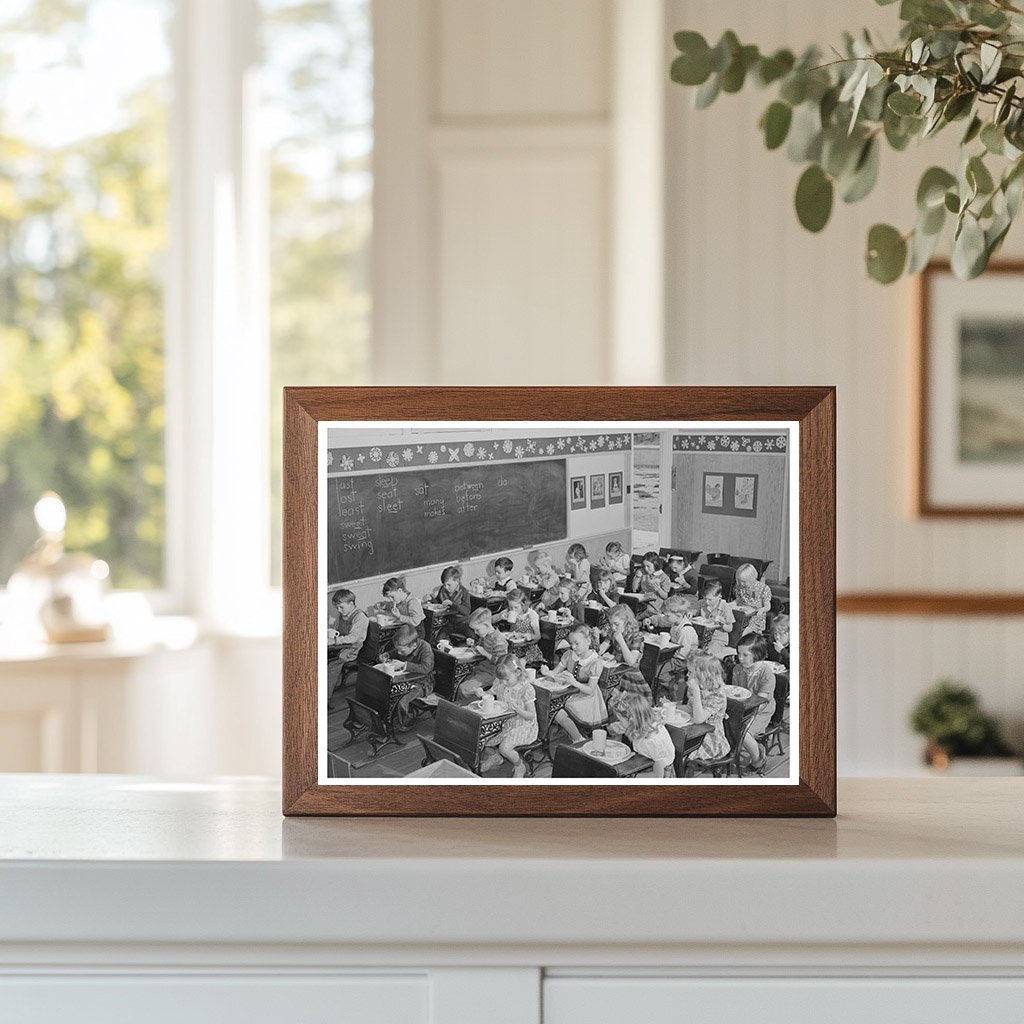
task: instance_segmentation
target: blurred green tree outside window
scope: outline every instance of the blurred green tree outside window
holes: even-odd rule
[[[110,563],[114,586],[155,589],[164,581],[164,347],[162,269],[167,245],[168,127],[171,85],[170,0],[6,0],[0,11],[0,534],[0,587],[36,538],[31,509],[43,490],[56,489],[69,507],[67,546],[90,550]]]
[[[271,575],[276,584],[280,577],[281,439],[281,388],[287,385],[365,384],[368,374],[371,301],[370,248],[372,222],[373,54],[370,0],[263,0],[262,132],[269,159],[270,360],[271,490]]]

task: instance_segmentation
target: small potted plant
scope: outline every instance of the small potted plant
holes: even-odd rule
[[[943,680],[923,695],[911,714],[910,723],[914,731],[926,738],[925,760],[932,768],[942,771],[949,770],[955,758],[1000,759],[1015,758],[1014,752],[1002,737],[999,727],[992,717],[981,709],[977,696],[970,688],[951,680]],[[1018,774],[1020,769],[1004,761],[1001,774]]]

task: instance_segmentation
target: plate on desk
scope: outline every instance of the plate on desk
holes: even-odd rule
[[[474,660],[478,656],[475,648],[459,647],[452,647],[448,653],[458,660],[467,661]]]
[[[769,661],[767,663],[775,675],[787,673],[789,671],[786,666],[779,662]]]
[[[436,614],[448,610],[445,605],[436,603],[424,603],[423,608]]]
[[[470,703],[468,707],[480,714],[487,716],[491,716],[505,713],[508,709],[506,705],[499,701],[495,701],[488,707],[486,708],[482,699]]]
[[[618,741],[608,739],[605,743],[605,749],[603,753],[597,753],[597,743],[592,739],[583,744],[581,750],[588,755],[605,763],[612,765],[621,763],[629,759],[634,751],[627,745]]]
[[[665,725],[680,727],[694,723],[691,713],[686,709],[677,705],[669,704],[661,705],[656,709]]]
[[[390,661],[392,662],[380,663],[375,666],[378,670],[382,671],[392,676],[399,674],[404,671],[406,666],[404,662],[400,662]]]
[[[751,697],[752,693],[749,689],[743,687],[732,685],[727,685],[723,688],[727,698],[738,700],[745,700]]]
[[[511,632],[506,635],[507,643],[519,645],[531,642],[531,638],[530,634],[518,632]]]

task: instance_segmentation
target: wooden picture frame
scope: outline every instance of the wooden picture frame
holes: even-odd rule
[[[835,816],[836,810],[835,635],[835,389],[830,387],[644,388],[587,388],[303,387],[284,390],[283,600],[284,606],[283,704],[283,813],[289,815],[407,816]],[[799,666],[798,731],[793,732],[799,776],[782,785],[763,780],[688,786],[674,780],[639,781],[625,786],[568,783],[516,786],[481,780],[459,785],[325,784],[318,745],[318,660],[324,610],[320,570],[321,424],[384,421],[421,424],[448,420],[453,408],[469,421],[535,421],[622,423],[671,430],[675,424],[785,422],[798,436],[798,474],[793,491],[797,499],[799,561],[792,591],[800,593],[796,653]]]
[[[917,296],[917,327],[915,372],[917,396],[914,446],[913,509],[920,518],[1010,518],[1024,516],[1024,486],[1016,481],[1024,478],[1024,458],[1001,464],[986,463],[983,452],[975,459],[964,459],[964,445],[971,429],[963,403],[968,400],[963,367],[953,367],[958,355],[950,326],[950,316],[960,315],[960,347],[967,343],[964,332],[971,318],[996,320],[1011,316],[1024,341],[1024,314],[1019,312],[1019,291],[1024,282],[1024,261],[1001,261],[991,263],[982,277],[971,281],[956,280],[947,261],[934,261],[919,274]],[[960,462],[958,466],[954,430],[959,430]],[[951,406],[959,398],[961,404],[958,419]],[[957,396],[953,376],[958,371],[960,392]],[[988,419],[998,415],[998,404]],[[1007,383],[1016,391],[1016,380]]]

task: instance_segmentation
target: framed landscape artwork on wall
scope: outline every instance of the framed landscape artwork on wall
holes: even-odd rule
[[[285,501],[284,809],[286,814],[418,815],[831,815],[835,813],[834,392],[829,388],[704,389],[288,388],[285,393]],[[752,558],[777,569],[771,607],[756,608],[734,576]],[[699,566],[699,580],[676,571],[680,549],[731,553]],[[732,513],[706,508],[708,468],[718,479],[714,498]],[[659,497],[652,503],[651,458],[659,463]],[[629,485],[642,461],[648,490]],[[453,407],[468,418],[445,419]]]
[[[1024,264],[992,264],[981,278],[960,282],[945,263],[931,264],[921,275],[919,304],[918,433],[916,452],[916,510],[920,516],[1024,516],[1024,302]]]

